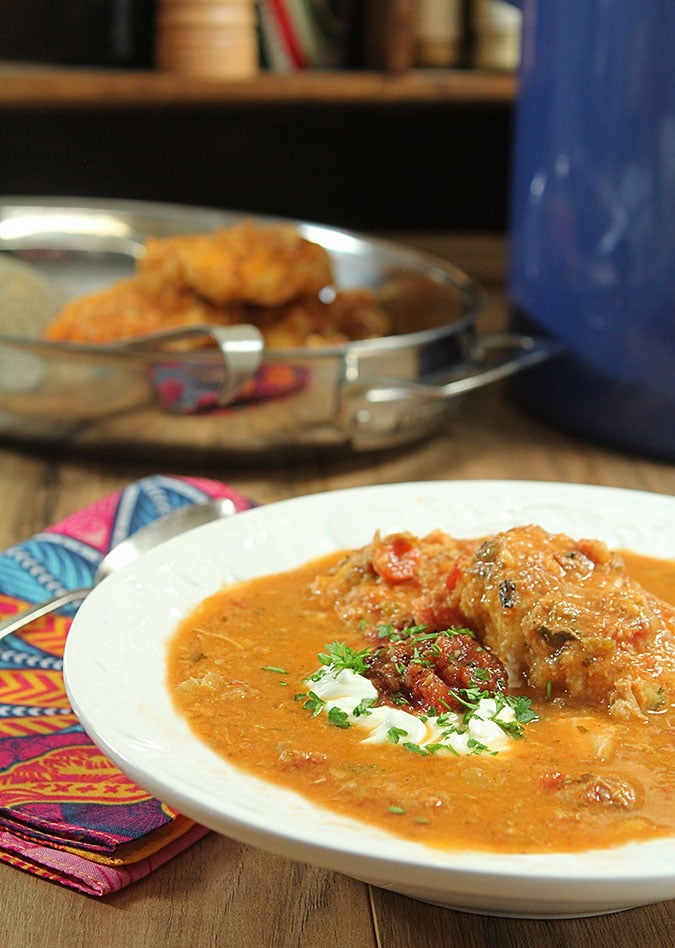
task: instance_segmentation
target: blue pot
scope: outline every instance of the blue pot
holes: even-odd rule
[[[617,445],[669,458],[675,457],[675,0],[523,0],[522,74],[516,107],[512,177],[509,287],[517,328],[550,334],[563,342],[568,354],[522,376],[517,383],[520,399],[550,420]]]

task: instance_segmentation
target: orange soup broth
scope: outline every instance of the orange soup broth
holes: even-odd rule
[[[309,590],[314,576],[337,562],[342,554],[335,554],[287,573],[260,578],[222,591],[204,601],[180,627],[170,647],[168,683],[176,706],[198,737],[235,766],[304,795],[321,806],[440,849],[467,848],[509,853],[582,851],[675,834],[675,722],[672,710],[651,717],[648,723],[617,721],[600,711],[579,705],[567,708],[539,697],[532,701],[540,720],[526,726],[524,738],[511,741],[509,751],[461,757],[446,753],[424,756],[389,743],[365,745],[361,728],[340,729],[329,723],[325,714],[314,717],[295,696],[311,690],[305,678],[320,666],[316,655],[335,639],[361,649],[365,642],[350,640],[334,613],[319,610]],[[637,789],[637,804],[631,808],[586,801],[574,789],[590,775],[603,779],[625,780]],[[626,554],[632,575],[663,598],[675,602],[675,565]],[[560,781],[572,788],[571,794],[559,788]]]

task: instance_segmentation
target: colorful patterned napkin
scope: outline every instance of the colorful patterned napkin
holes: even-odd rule
[[[129,781],[88,738],[68,704],[62,674],[62,655],[71,619],[65,614],[46,616],[0,642],[0,860],[89,894],[105,895],[138,880],[206,834],[207,830],[185,818]],[[173,508],[218,497],[230,497],[239,511],[253,506],[247,498],[222,483],[198,478],[155,476],[144,478],[0,554],[0,618],[12,614],[29,602],[39,602],[68,589],[90,585],[100,558],[122,539]]]

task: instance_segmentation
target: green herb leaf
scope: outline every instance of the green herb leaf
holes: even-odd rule
[[[457,751],[452,746],[445,743],[440,742],[425,744],[425,749],[428,753],[433,754],[437,753],[438,751],[446,749],[451,751],[457,755]]]
[[[470,637],[476,640],[476,635],[473,630],[465,627],[457,629],[451,628],[447,629],[438,634],[442,634],[450,636],[465,635]]]
[[[405,737],[409,734],[406,730],[396,727],[392,727],[387,731],[386,739],[390,742],[394,744],[398,744],[401,737]]]
[[[312,712],[312,716],[316,716],[321,713],[325,706],[326,702],[312,691],[310,691],[303,705],[303,708]]]
[[[423,756],[428,756],[429,752],[424,748],[417,744],[412,742],[405,742],[402,746],[407,750],[411,752],[416,753]]]
[[[394,635],[396,631],[393,625],[389,624],[380,624],[377,628],[377,635],[379,639],[386,638],[390,638]]]
[[[531,709],[531,699],[521,695],[519,696],[505,696],[505,700],[513,710],[519,724],[526,724],[538,719],[538,715]]]
[[[349,715],[344,711],[333,705],[328,712],[328,719],[331,724],[339,728],[349,728],[351,725],[349,719]]]
[[[374,705],[377,699],[375,698],[363,698],[359,703],[352,711],[352,715],[356,717],[371,715],[370,708]]]
[[[382,624],[378,626],[378,638],[387,638],[393,641],[400,641],[415,637],[426,631],[426,625],[420,625],[410,626],[401,630],[397,629],[391,624]],[[435,637],[436,633],[431,633],[429,637]]]
[[[366,668],[365,660],[369,653],[369,648],[358,651],[349,647],[344,643],[335,641],[325,646],[326,652],[318,654],[319,661],[324,665],[331,666],[336,673],[344,669],[349,669],[353,671],[357,674],[361,674]]]

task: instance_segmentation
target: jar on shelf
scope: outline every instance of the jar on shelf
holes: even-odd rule
[[[464,54],[463,0],[418,0],[418,4],[415,37],[415,62],[418,66],[443,68],[457,65],[462,61]]]
[[[522,19],[522,12],[517,6],[507,0],[473,0],[473,24],[475,44],[475,64],[478,68],[491,69],[516,70],[519,64],[520,58]]]
[[[259,63],[255,0],[158,0],[156,31],[156,61],[159,69],[202,78],[225,79],[246,79],[257,75]]]

